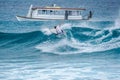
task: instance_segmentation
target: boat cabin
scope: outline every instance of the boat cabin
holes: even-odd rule
[[[29,9],[28,13],[26,17],[21,16],[17,16],[18,21],[19,20],[23,18],[27,19],[31,19],[34,20],[32,19],[36,20],[34,19],[39,20],[81,20],[86,18],[83,18],[82,13],[81,12],[87,9],[81,8],[62,8],[58,6],[57,6],[54,4],[53,6],[39,7],[34,7],[31,5]]]

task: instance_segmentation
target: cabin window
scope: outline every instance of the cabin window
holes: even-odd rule
[[[47,15],[51,15],[52,13],[52,11],[51,10],[47,10]]]
[[[48,15],[51,14],[50,10],[42,10],[42,14],[44,15]]]
[[[63,10],[38,10],[38,14],[39,14],[42,15],[40,14],[47,15],[65,15],[65,11]],[[68,13],[72,15],[72,12],[69,13],[68,11]]]
[[[77,14],[76,11],[73,11],[72,14],[74,16],[78,15]]]
[[[46,14],[48,15],[49,14],[49,10],[46,10]]]
[[[38,10],[38,14],[47,14],[47,10]]]
[[[76,11],[78,16],[81,15],[81,11]]]
[[[64,15],[66,13],[62,10],[57,10],[53,13],[56,15]]]
[[[38,10],[38,14],[42,14],[42,11],[40,10]]]
[[[56,11],[55,14],[58,15],[59,15],[59,11]]]
[[[54,11],[50,10],[50,14],[51,13]]]
[[[61,10],[61,15],[64,15],[65,13],[65,11]]]
[[[50,10],[50,15],[53,15],[54,13],[54,11],[52,10]]]
[[[77,16],[81,15],[81,12],[79,11],[69,11],[69,13],[68,14],[73,16]]]
[[[79,15],[81,15],[81,11],[79,11]]]
[[[79,15],[79,11],[76,11],[77,15]]]
[[[42,10],[42,14],[46,14],[46,10]]]
[[[68,11],[68,15],[72,15],[72,11]]]

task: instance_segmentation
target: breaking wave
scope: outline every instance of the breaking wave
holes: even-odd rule
[[[28,49],[29,47],[33,47],[36,49],[42,51],[40,52],[44,52],[56,54],[74,54],[85,53],[98,52],[110,50],[118,48],[120,48],[120,28],[112,27],[116,25],[113,24],[115,22],[106,22],[102,21],[104,22],[89,22],[81,23],[65,23],[62,27],[62,28],[66,33],[66,35],[62,36],[56,35],[49,32],[44,32],[44,31],[49,29],[48,27],[44,27],[45,25],[41,25],[43,26],[42,28],[41,26],[39,30],[35,30],[33,31],[16,33],[2,32],[0,34],[0,47],[9,48],[13,47],[13,43],[15,44],[19,44],[28,45]],[[110,24],[112,24],[112,25],[110,28]],[[104,27],[105,26],[107,27]]]

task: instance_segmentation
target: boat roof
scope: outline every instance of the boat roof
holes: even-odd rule
[[[33,7],[32,10],[40,9],[47,10],[87,10],[84,8],[67,8],[55,7]]]

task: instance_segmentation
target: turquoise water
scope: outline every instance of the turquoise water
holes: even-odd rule
[[[80,0],[82,1],[76,0],[72,1],[56,0],[37,1],[31,0],[23,2],[22,0],[18,1],[14,0],[11,1],[7,0],[5,1],[1,0],[0,3],[0,11],[1,9],[0,16],[0,80],[119,80],[120,78],[120,58],[119,60],[120,54],[120,26],[119,21],[120,23],[119,16],[119,1],[115,0],[115,1],[104,0],[98,1]],[[47,34],[43,31],[49,28],[52,28],[53,26],[64,22],[62,21],[56,21],[38,22],[40,21],[34,22],[35,21],[29,22],[18,22],[15,17],[16,13],[17,14],[25,15],[30,4],[42,5],[43,6],[47,4],[51,4],[52,3],[56,3],[62,6],[69,7],[75,7],[79,6],[88,8],[93,10],[94,11],[94,15],[92,20],[90,21],[65,21],[63,26],[62,27],[66,33],[66,35],[64,36],[57,36],[54,34]],[[76,2],[76,5],[71,3]]]

